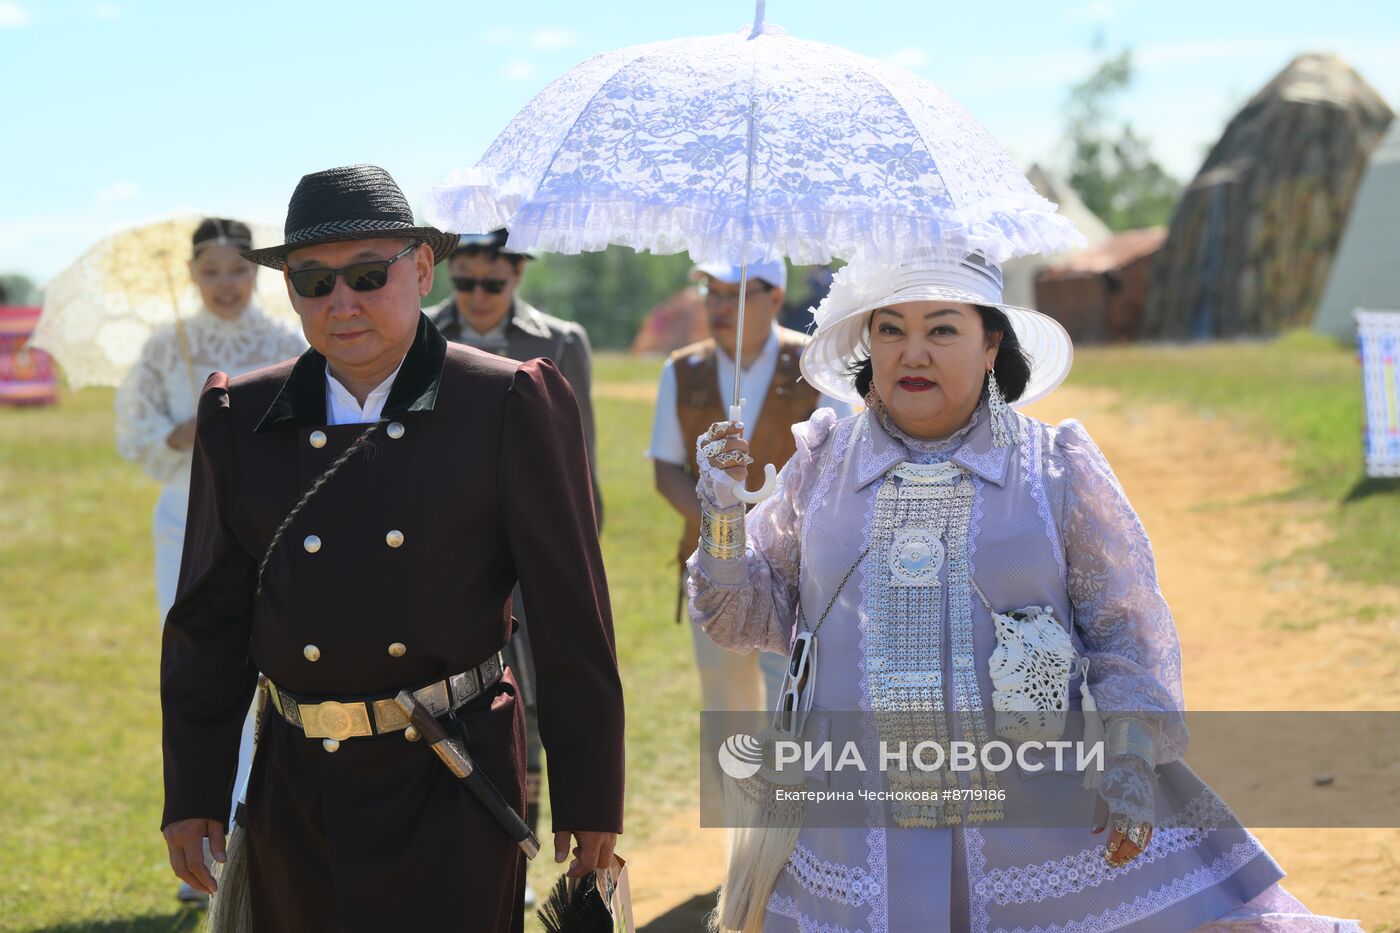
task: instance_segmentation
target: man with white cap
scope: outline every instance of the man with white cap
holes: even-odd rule
[[[649,457],[653,460],[656,488],[686,521],[678,551],[684,587],[684,563],[696,547],[700,526],[700,508],[695,492],[694,439],[715,422],[726,420],[734,378],[734,359],[741,267],[722,264],[703,264],[694,268],[711,337],[675,351],[663,367],[658,390]],[[808,337],[776,325],[787,285],[787,266],[780,260],[749,264],[745,300],[745,323],[739,363],[744,434],[757,461],[781,466],[796,451],[791,425],[804,422],[819,408],[832,407],[841,418],[852,412],[849,405],[823,396],[800,378],[799,360]],[[696,628],[694,642],[701,683],[702,708],[710,711],[771,709],[781,684],[785,659],[777,654],[738,654],[718,648]],[[759,693],[760,674],[766,689],[766,697]]]

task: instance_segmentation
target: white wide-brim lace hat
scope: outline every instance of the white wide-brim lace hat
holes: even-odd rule
[[[891,265],[854,260],[836,273],[828,295],[813,312],[817,330],[801,357],[801,370],[806,381],[827,396],[853,402],[862,401],[855,388],[852,367],[869,356],[868,330],[870,314],[876,309],[913,301],[945,301],[997,307],[1005,314],[1019,342],[1029,358],[1031,374],[1023,393],[1012,405],[1019,408],[1045,397],[1063,382],[1072,367],[1073,343],[1059,322],[1041,312],[1002,303],[1003,284],[1000,268],[976,253],[958,260],[923,257]]]

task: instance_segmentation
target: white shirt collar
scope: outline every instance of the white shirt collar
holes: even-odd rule
[[[779,348],[779,330],[776,321],[770,326],[769,334],[759,353],[750,364],[741,368],[745,374],[762,368],[771,362],[775,364]],[[719,363],[731,371],[735,361],[732,355],[733,348],[716,341],[719,352]]]
[[[399,366],[382,382],[367,395],[365,402],[362,407],[350,392],[326,368],[327,394],[327,424],[332,425],[375,422],[379,419],[393,384],[403,364],[401,359]]]
[[[506,329],[511,320],[510,315],[508,314],[495,325],[484,332],[479,331],[468,322],[463,319],[463,328],[473,337],[480,340],[504,338]]]

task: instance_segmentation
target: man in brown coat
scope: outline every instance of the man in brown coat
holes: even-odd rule
[[[207,892],[216,887],[200,858],[203,840],[220,859],[240,725],[260,670],[273,685],[246,797],[251,899],[257,930],[521,930],[524,857],[503,830],[387,702],[402,688],[414,689],[452,731],[463,729],[478,766],[518,812],[524,805],[523,722],[513,676],[497,654],[510,635],[510,592],[518,579],[533,612],[541,732],[549,758],[556,861],[566,858],[573,837],[575,877],[609,861],[621,823],[624,715],[578,405],[564,379],[548,360],[519,363],[446,342],[418,307],[432,284],[433,265],[457,239],[415,223],[402,192],[382,168],[355,166],[305,176],[291,197],[284,245],[246,253],[251,260],[284,270],[311,349],[298,359],[236,379],[212,375],[201,397],[187,533],[177,599],[167,619],[162,660],[166,801],[162,824],[176,875]]]

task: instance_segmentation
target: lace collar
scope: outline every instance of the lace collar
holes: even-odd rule
[[[200,310],[189,319],[189,323],[211,333],[233,336],[247,330],[260,327],[268,318],[254,299],[233,319],[224,319],[201,304]]]
[[[910,455],[909,459],[922,463],[932,463],[947,459],[947,455],[960,446],[977,423],[983,407],[978,407],[964,426],[948,436],[933,439],[917,438],[900,429],[879,396],[872,390],[865,398],[867,408],[873,413],[886,434],[906,448]]]
[[[1008,448],[997,448],[993,442],[984,399],[966,425],[946,438],[927,440],[912,437],[898,428],[875,397],[863,416],[862,432],[864,436],[859,450],[856,479],[858,487],[862,487],[881,477],[893,466],[901,462],[930,463],[950,461],[999,486],[1004,484]]]

